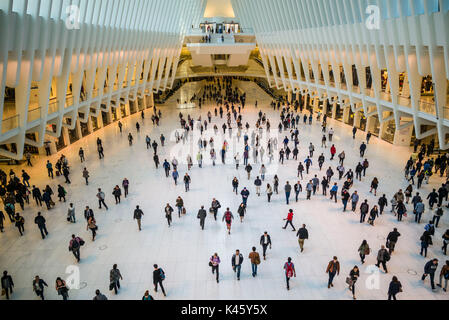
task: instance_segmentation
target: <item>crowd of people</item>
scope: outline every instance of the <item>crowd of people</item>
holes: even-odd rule
[[[345,150],[338,151],[333,143],[334,128],[327,129],[327,116],[307,110],[297,101],[291,103],[283,99],[271,102],[271,108],[279,113],[279,123],[275,136],[269,134],[273,131],[268,115],[259,109],[257,123],[244,123],[246,94],[235,87],[232,78],[214,79],[205,86],[201,95],[196,98],[200,106],[212,105],[203,119],[201,115],[196,121],[190,114],[179,113],[179,128],[175,133],[175,143],[185,143],[192,140],[193,132],[199,133],[198,153],[186,155],[186,171],[183,176],[180,172],[180,160],[160,158],[159,142],[164,148],[166,137],[162,134],[154,140],[148,134],[145,139],[146,149],[153,152],[154,170],[164,170],[166,178],[172,178],[176,186],[182,177],[186,193],[190,191],[191,175],[196,168],[192,156],[196,159],[198,170],[204,167],[204,158],[208,153],[213,166],[217,166],[216,159],[219,155],[223,166],[230,157],[237,170],[243,170],[254,187],[258,199],[265,192],[269,206],[274,194],[284,193],[286,205],[291,206],[286,214],[284,230],[289,226],[296,234],[301,254],[305,249],[305,240],[309,240],[309,231],[304,223],[298,230],[293,224],[295,212],[290,197],[294,191],[294,202],[298,204],[304,191],[306,201],[315,201],[324,197],[335,203],[341,202],[341,210],[360,213],[359,222],[375,227],[375,221],[387,213],[389,203],[391,207],[390,213],[397,217],[397,223],[386,236],[386,243],[374,249],[361,237],[358,252],[361,264],[365,263],[366,257],[376,250],[376,266],[388,273],[387,264],[393,257],[404,219],[409,213],[415,216],[408,222],[420,224],[426,211],[432,212],[431,218],[425,221],[417,250],[423,257],[427,258],[427,248],[435,243],[441,244],[441,253],[446,255],[449,238],[449,230],[437,232],[443,223],[439,220],[449,206],[449,178],[427,195],[419,191],[436,176],[448,176],[449,155],[439,155],[434,159],[431,151],[435,146],[416,143],[414,153],[405,165],[404,178],[409,184],[405,190],[399,189],[394,195],[381,193],[375,203],[368,201],[357,190],[370,168],[370,162],[366,154],[372,134],[368,132],[359,148],[360,161],[352,168],[345,162],[346,156]],[[4,210],[21,236],[25,235],[25,219],[18,211],[30,205],[30,195],[34,199],[38,210],[45,204],[47,211],[57,207],[51,196],[55,194],[49,185],[40,188],[30,184],[31,176],[23,169],[19,178],[12,168],[8,175],[0,169],[0,195],[4,204]],[[432,290],[436,290],[436,284],[446,292],[449,275],[449,261],[442,263],[435,257],[423,265],[422,282],[429,276]],[[282,178],[275,174],[271,184],[268,180],[266,166],[276,162],[280,165],[295,162],[297,181],[282,181],[283,189],[279,190]],[[71,185],[69,160],[62,154],[54,166],[56,178],[64,177],[65,181],[58,185],[57,196],[60,202],[66,202],[67,191],[61,184]],[[250,208],[247,201],[254,196],[248,187],[238,188],[242,183],[234,176],[229,193],[241,196],[242,200],[237,209],[241,224]],[[321,125],[322,135],[322,152],[316,152],[317,147],[311,142],[300,141],[301,121],[303,126]],[[173,203],[160,204],[169,228],[173,225],[172,214],[177,211],[179,219],[187,214],[185,202],[180,194]],[[243,136],[243,149],[232,154],[228,143],[225,139],[220,150],[216,150],[214,137],[221,134],[218,124],[222,122],[222,137],[236,130],[238,142]],[[201,230],[205,230],[206,220],[209,212],[217,222],[221,202],[213,197],[210,207],[205,204],[198,208],[197,216]],[[324,269],[328,276],[328,290],[334,286],[334,278],[341,273],[338,257],[334,256]],[[77,261],[81,262],[81,249],[87,242],[74,233],[68,240],[69,249]],[[128,197],[130,182],[124,177],[120,185],[113,183],[112,190],[116,205],[120,205],[122,195]],[[86,230],[90,230],[95,241],[98,225],[92,208],[86,206],[84,210]],[[286,288],[290,291],[290,279],[296,277],[294,258],[288,256],[283,266]],[[356,300],[356,284],[361,275],[357,265],[347,272],[346,284]],[[115,263],[110,272],[109,289],[118,294],[123,277]],[[241,267],[246,257],[237,249],[231,258],[231,266],[238,281],[241,277]],[[166,293],[163,283],[166,273],[155,263],[153,274],[154,291],[160,287],[165,297]],[[253,277],[257,277],[258,266],[262,263],[258,249],[254,246],[248,256]],[[1,282],[4,294],[8,300],[13,292],[14,283],[12,276],[5,270]],[[404,290],[397,276],[393,276],[387,292],[388,299],[396,299],[396,295]],[[266,230],[260,237],[263,261],[267,260],[267,249],[272,247],[272,238]],[[49,285],[37,275],[32,282],[32,287],[37,296],[44,300],[44,288]],[[221,261],[218,253],[214,253],[208,261],[212,273],[219,284],[219,268]],[[69,288],[62,278],[56,277],[55,289],[64,301],[68,299]],[[43,214],[38,211],[34,220],[44,240],[49,233]],[[226,231],[230,236],[234,217],[230,207],[225,206],[221,221],[226,223]],[[376,197],[379,185],[395,183],[375,177],[370,181],[370,193]],[[99,187],[96,196],[99,208],[109,209],[104,191]],[[142,230],[143,211],[138,204],[132,216],[137,221],[138,231]],[[69,203],[66,220],[70,223],[76,223],[75,204]],[[163,114],[155,106],[151,119],[154,126],[159,126]],[[99,159],[105,158],[102,140],[97,138],[97,148]],[[49,179],[55,179],[53,165],[48,159],[46,166]],[[88,186],[90,174],[85,166],[81,175]],[[0,210],[0,231],[4,231],[5,214]],[[96,290],[94,300],[108,300],[104,294]],[[85,160],[85,152],[81,147],[78,152],[81,165]],[[443,265],[440,271],[438,285],[434,281],[439,263]],[[299,158],[301,148],[309,151],[305,159]],[[131,148],[134,140],[131,130],[127,136]],[[142,300],[154,300],[147,290]],[[322,178],[315,174],[310,174],[311,168],[318,169]],[[206,136],[207,127],[213,127],[213,135]],[[252,183],[251,174],[255,169],[258,173]],[[124,127],[119,120],[118,127],[122,135]],[[136,130],[139,135],[141,125],[137,121]],[[353,140],[357,135],[357,128],[353,127]],[[243,156],[243,168],[239,166],[241,161],[240,152]],[[142,111],[142,121],[146,115]]]

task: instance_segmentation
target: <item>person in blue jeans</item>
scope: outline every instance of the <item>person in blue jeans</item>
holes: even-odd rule
[[[255,277],[257,276],[257,267],[259,263],[260,265],[260,256],[258,252],[256,252],[256,247],[252,247],[252,251],[249,255],[249,258],[251,262],[252,272],[252,276]]]
[[[241,191],[242,201],[245,206],[247,205],[247,201],[250,194],[248,190],[246,188],[246,187]]]
[[[241,263],[242,264],[244,259],[242,254],[241,254],[239,250],[236,250],[236,252],[232,257],[232,265],[233,269],[236,274],[237,278],[237,280],[241,280],[240,279]]]
[[[284,186],[286,198],[286,203],[288,206],[289,202],[289,199],[292,187],[291,186],[287,180],[285,187]]]

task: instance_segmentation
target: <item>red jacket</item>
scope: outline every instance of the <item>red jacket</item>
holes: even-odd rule
[[[330,152],[331,150],[331,154],[336,154],[336,150],[335,146],[332,146]]]
[[[294,212],[293,214],[293,212],[289,212],[287,218],[288,221],[292,221],[293,219]]]

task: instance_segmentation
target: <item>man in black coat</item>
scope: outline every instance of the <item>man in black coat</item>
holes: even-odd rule
[[[45,236],[48,235],[48,232],[46,228],[46,222],[45,218],[41,215],[41,212],[38,212],[37,215],[34,220],[38,227],[41,233],[42,239],[45,239]]]
[[[303,223],[302,228],[299,229],[297,233],[298,241],[301,251],[302,253],[304,249],[304,242],[307,238],[308,240],[308,231],[305,224],[304,225]]]
[[[271,250],[272,245],[271,238],[267,231],[265,231],[263,235],[262,235],[260,239],[260,243],[263,248],[263,257],[265,261],[266,259],[266,251],[269,244]]]
[[[33,199],[35,199],[37,205],[42,206],[42,197],[40,189],[36,187],[33,185],[32,193]]]
[[[205,218],[206,220],[207,213],[205,209],[204,210],[204,206],[201,206],[201,208],[198,212],[197,218],[200,219],[200,225],[202,229],[203,230],[204,230]]]
[[[155,287],[154,289],[156,293],[157,292],[157,288],[158,284],[159,284],[164,295],[165,297],[166,295],[162,282],[165,278],[165,274],[161,267],[160,269],[157,264],[154,264],[153,279],[153,283]]]
[[[386,245],[389,250],[389,254],[391,255],[394,250],[396,242],[397,244],[398,238],[398,237],[402,235],[397,231],[397,228],[394,228],[394,230],[388,234],[387,239],[387,245]]]
[[[432,290],[435,290],[434,278],[436,270],[437,270],[438,266],[438,259],[433,259],[425,264],[424,270],[424,274],[422,276],[422,281],[424,281],[428,274],[429,275],[430,275],[431,284]]]
[[[13,293],[12,287],[13,289],[14,285],[11,275],[8,275],[7,271],[5,271],[3,272],[3,276],[1,279],[1,286],[3,290],[5,290],[6,299],[9,300],[9,296]]]

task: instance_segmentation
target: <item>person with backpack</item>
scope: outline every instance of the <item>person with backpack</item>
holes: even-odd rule
[[[328,265],[326,269],[326,273],[328,273],[329,277],[328,284],[328,288],[329,290],[332,286],[333,288],[333,280],[335,276],[335,275],[339,275],[340,269],[340,264],[337,257],[335,255],[332,260],[328,263]]]
[[[358,250],[360,258],[361,258],[361,263],[364,264],[365,262],[365,257],[370,254],[370,249],[368,244],[366,240],[363,240],[361,245],[360,246]]]
[[[73,234],[72,233],[72,238],[69,243],[69,251],[71,251],[77,260],[79,263],[80,261],[80,247],[85,244],[84,240],[79,237],[77,237]]]
[[[226,224],[229,236],[231,234],[231,230],[232,220],[234,219],[233,215],[229,209],[230,208],[227,208],[223,216],[222,221],[226,221]]]
[[[141,221],[142,217],[144,214],[142,210],[140,209],[139,205],[137,205],[135,211],[134,209],[133,219],[136,220],[138,225],[139,231],[141,231]]]
[[[288,257],[287,261],[284,265],[285,274],[287,287],[287,290],[290,290],[290,286],[289,282],[290,280],[293,276],[296,277],[296,273],[294,265],[292,262],[292,258],[290,257]]]
[[[216,280],[218,284],[219,282],[219,266],[220,262],[221,262],[219,257],[217,253],[214,253],[214,254],[210,259],[209,265],[212,269],[212,273],[213,275],[216,271]]]
[[[123,182],[122,180],[122,185],[124,189],[124,193],[125,199],[128,195],[129,191],[128,192],[129,188],[129,182],[127,178],[124,178]]]
[[[377,259],[377,263],[376,265],[379,269],[381,263],[384,270],[386,274],[388,272],[386,263],[390,260],[390,255],[387,250],[386,250],[384,245],[382,245],[380,250],[378,252]]]
[[[443,288],[443,292],[447,292],[447,289],[449,277],[449,260],[446,260],[446,262],[444,266],[442,268],[440,272],[439,283],[437,286]],[[442,286],[442,281],[444,278],[445,282],[444,289]]]
[[[257,268],[261,261],[260,260],[260,256],[258,252],[256,251],[256,247],[252,247],[252,252],[250,253],[248,258],[250,259],[251,263],[252,272],[252,276],[255,277],[257,276]]]
[[[422,276],[421,280],[424,281],[427,276],[430,275],[431,286],[432,290],[435,290],[434,278],[436,270],[437,270],[438,266],[438,259],[435,258],[435,259],[428,261],[425,265],[424,269],[424,273]]]
[[[41,280],[37,274],[35,277],[35,278],[32,283],[33,290],[39,298],[40,296],[42,300],[45,300],[44,295],[44,286],[48,287],[47,283],[42,279]]]
[[[154,264],[153,267],[154,267],[153,276],[154,291],[157,292],[158,286],[159,285],[161,289],[164,296],[166,296],[165,290],[163,286],[163,280],[165,280],[165,272],[161,269],[163,268],[159,268],[157,264]]]
[[[66,282],[59,277],[57,277],[56,282],[55,288],[58,293],[58,295],[60,295],[62,296],[64,301],[68,300],[69,295],[68,294],[69,289],[66,285]]]
[[[428,246],[433,244],[432,242],[432,238],[429,232],[430,231],[424,231],[423,235],[420,237],[421,247],[420,255],[422,256],[424,252],[424,257],[427,257],[427,252]]]
[[[117,268],[117,264],[114,264],[112,269],[110,271],[110,282],[109,289],[114,291],[117,296],[118,292],[118,289],[120,289],[120,280],[123,280],[123,278],[121,274],[119,269]]]

